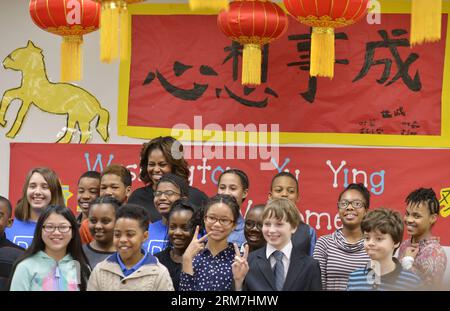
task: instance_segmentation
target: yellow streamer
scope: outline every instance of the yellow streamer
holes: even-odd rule
[[[214,11],[228,10],[229,8],[229,1],[227,0],[189,0],[189,5],[191,10],[194,11],[205,9],[216,10]]]
[[[102,62],[109,63],[118,58],[118,42],[119,12],[120,10],[115,1],[108,1],[102,3],[102,9],[100,23],[100,58]]]
[[[64,36],[61,46],[61,82],[78,81],[82,79],[82,51],[81,46],[83,42],[82,36]]]
[[[243,56],[242,79],[242,85],[257,85],[261,84],[261,60],[262,54],[260,45],[256,44],[244,44]]]
[[[333,28],[321,27],[313,27],[311,45],[310,76],[328,77],[332,79],[334,75],[335,51],[335,37]]]
[[[442,3],[442,0],[412,0],[411,23],[411,46],[428,42],[435,42],[440,40],[441,36]]]
[[[123,4],[120,11],[120,56],[121,60],[127,60],[129,56],[129,12],[127,9],[126,3],[123,3]]]

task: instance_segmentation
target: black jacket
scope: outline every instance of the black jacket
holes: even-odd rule
[[[312,255],[313,254],[309,254],[310,252],[311,239],[310,234],[310,226],[302,222],[301,222],[297,229],[292,236],[292,243],[295,248],[306,255]]]
[[[322,289],[320,268],[318,261],[300,251],[293,246],[286,279],[282,291],[305,291],[320,290]],[[254,291],[276,291],[275,281],[275,277],[268,258],[266,256],[266,246],[250,253],[248,259],[249,269],[243,285],[243,290]]]
[[[9,283],[10,281],[12,269],[13,265],[17,258],[23,254],[24,249],[18,246],[10,241],[6,239],[6,235],[4,233],[0,237],[0,290],[3,291],[8,290]]]
[[[154,206],[154,192],[151,186],[147,186],[140,188],[136,189],[131,195],[128,200],[128,203],[131,203],[139,205],[145,208],[150,214],[150,218],[151,223],[161,220],[161,216]],[[194,187],[189,187],[188,199],[194,206],[199,208],[204,206],[208,202],[208,198],[205,193]]]

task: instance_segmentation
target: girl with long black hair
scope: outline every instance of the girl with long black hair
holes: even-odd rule
[[[73,291],[86,290],[87,284],[90,272],[86,257],[83,252],[76,219],[72,212],[67,207],[60,205],[50,205],[41,213],[37,223],[34,238],[32,244],[18,260],[13,268],[13,274],[10,289],[12,291]]]

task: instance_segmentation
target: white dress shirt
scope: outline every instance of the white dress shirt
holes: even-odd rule
[[[286,244],[282,249],[278,250],[283,253],[282,261],[284,266],[284,279],[286,279],[287,274],[290,262],[290,259],[293,246],[291,241],[290,239],[288,244]],[[271,256],[273,252],[277,250],[276,248],[269,244],[267,244],[266,251],[266,258],[268,258],[272,269],[273,270],[276,263],[276,259],[272,256]]]

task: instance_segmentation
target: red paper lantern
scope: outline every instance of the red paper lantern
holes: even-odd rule
[[[230,3],[229,10],[221,12],[218,16],[218,25],[221,30],[227,37],[244,45],[243,57],[242,84],[255,84],[257,85],[261,83],[261,46],[271,42],[279,37],[286,31],[288,23],[287,17],[284,11],[276,4],[268,0],[237,0]]]
[[[81,80],[82,72],[81,68],[82,60],[81,44],[83,43],[83,35],[99,29],[100,5],[89,0],[31,0],[29,4],[29,12],[34,23],[39,27],[48,32],[59,35],[63,37],[61,48],[61,81]]]
[[[342,27],[350,25],[356,22],[362,18],[367,14],[367,8],[369,0],[283,0],[283,1],[288,12],[301,23],[313,27],[311,43],[311,57],[310,76],[323,76],[332,78],[334,74],[335,51],[334,40],[334,28]]]

